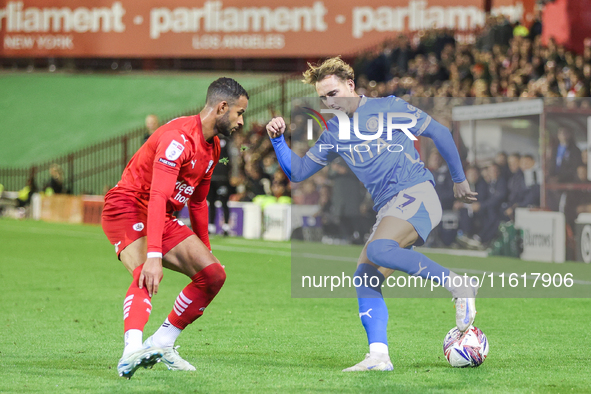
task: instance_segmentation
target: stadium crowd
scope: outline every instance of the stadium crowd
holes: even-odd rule
[[[422,97],[588,97],[591,83],[591,39],[586,40],[583,55],[570,52],[550,38],[547,46],[541,45],[541,26],[537,20],[530,31],[518,24],[512,25],[505,16],[489,17],[483,30],[472,45],[456,43],[452,32],[445,29],[429,30],[419,34],[412,40],[403,35],[384,43],[380,48],[362,55],[356,60],[355,67],[357,78],[357,86],[360,92],[372,97],[395,95],[402,98],[415,96]]]

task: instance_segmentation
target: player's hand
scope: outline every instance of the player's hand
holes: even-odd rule
[[[266,129],[269,136],[272,139],[276,138],[280,136],[284,133],[286,128],[286,124],[283,118],[281,117],[275,117],[267,124]]]
[[[138,286],[141,289],[145,286],[150,296],[157,294],[159,284],[163,276],[162,259],[153,257],[147,259],[140,274]]]
[[[454,184],[454,195],[456,199],[465,203],[473,203],[477,201],[476,195],[477,197],[478,193],[471,191],[468,181],[464,180],[463,182]]]

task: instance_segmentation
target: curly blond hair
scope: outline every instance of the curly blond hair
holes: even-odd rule
[[[309,68],[303,73],[304,79],[301,81],[307,84],[314,85],[328,76],[333,75],[342,80],[346,81],[350,79],[354,79],[354,72],[352,67],[342,60],[340,56],[334,57],[325,60],[321,65],[315,65],[308,63]]]

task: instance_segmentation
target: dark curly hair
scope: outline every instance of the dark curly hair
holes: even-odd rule
[[[235,80],[231,78],[223,77],[216,80],[209,85],[207,92],[206,101],[207,105],[213,106],[222,101],[226,101],[229,105],[233,105],[235,101],[244,95],[248,100],[249,96],[246,90]]]

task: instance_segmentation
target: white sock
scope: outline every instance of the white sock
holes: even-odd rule
[[[143,334],[141,330],[133,329],[129,329],[131,330],[126,331],[124,335],[125,345],[123,356],[136,351],[142,349],[142,338]]]
[[[152,341],[155,347],[170,347],[174,346],[175,341],[182,331],[182,330],[176,327],[169,322],[168,317],[152,337]]]
[[[370,354],[370,355],[379,357],[380,358],[384,357],[384,355],[388,357],[389,359],[388,345],[383,343],[376,342],[374,343],[369,344]]]

